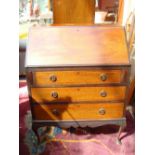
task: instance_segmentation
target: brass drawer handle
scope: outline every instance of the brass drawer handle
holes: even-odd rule
[[[104,91],[101,91],[100,94],[102,97],[106,97],[107,95],[108,94]]]
[[[98,112],[100,113],[98,114],[104,115],[106,112],[104,108],[100,108]]]
[[[55,98],[58,98],[58,93],[56,92],[52,92],[51,96]]]
[[[107,75],[106,74],[102,74],[101,73],[100,78],[102,81],[106,81],[107,79]]]
[[[59,115],[60,113],[57,109],[53,109],[52,112],[54,115]]]
[[[53,82],[56,82],[57,81],[57,77],[55,75],[51,75],[53,76],[50,76],[50,80]]]

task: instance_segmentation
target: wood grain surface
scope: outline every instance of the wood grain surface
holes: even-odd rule
[[[126,42],[125,34],[123,28],[118,26],[60,26],[42,27],[32,27],[29,32],[29,37],[27,50],[26,61],[26,67],[31,67],[31,66],[35,67],[42,66],[40,67],[69,66],[95,66],[118,65],[129,65],[128,52]]]
[[[71,23],[75,24],[80,23],[94,23],[95,13],[95,0],[61,0],[53,0],[53,23],[56,24],[64,24]]]
[[[124,0],[119,0],[118,14],[118,21],[117,21],[121,26],[123,23],[123,19],[124,5]]]
[[[43,72],[38,71],[34,73],[35,83],[36,86],[44,86],[61,85],[65,85],[89,84],[97,84],[118,83],[125,82],[124,76],[122,75],[125,75],[124,70],[103,70],[99,69],[101,70],[88,70],[70,71],[41,71]],[[51,80],[51,77],[54,77],[52,76],[56,77],[56,80],[54,81]],[[105,79],[102,79],[102,77],[105,77]]]
[[[97,120],[112,119],[119,118],[123,117],[123,110],[124,104],[120,103],[113,103],[115,104],[107,103],[96,103],[92,104],[86,103],[84,104],[60,104],[44,105],[40,105],[34,106],[33,111],[34,116],[35,114],[35,119],[42,120],[70,120],[74,121],[81,120],[94,120],[99,119]],[[99,111],[102,109],[103,110],[104,108],[105,113],[103,114],[102,115]],[[58,111],[57,112],[55,115],[54,111]]]
[[[116,87],[76,87],[52,88],[31,88],[31,94],[34,101],[38,103],[57,102],[63,102],[65,101],[69,103],[73,102],[86,101],[107,101],[120,100],[124,100],[125,98],[126,87],[124,86],[118,86]],[[54,98],[52,95],[53,92],[57,93],[58,97]],[[101,96],[101,92],[106,92],[106,96],[104,97]]]

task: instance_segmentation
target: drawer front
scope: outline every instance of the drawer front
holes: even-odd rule
[[[91,71],[87,70],[84,70],[80,71],[53,71],[35,72],[34,74],[35,80],[35,85],[40,86],[47,86],[56,85],[60,85],[85,84],[92,84],[117,83],[125,82],[125,75],[127,71],[125,70],[95,70]]]
[[[92,104],[88,103],[87,104],[83,103],[84,104],[62,104],[42,105],[35,105],[33,109],[33,115],[34,115],[36,120],[74,120],[72,121],[81,120],[95,120],[110,119],[114,119],[123,117],[123,112],[124,104],[122,103],[96,103]]]
[[[77,87],[51,88],[31,88],[31,94],[34,101],[35,102],[39,103],[56,102],[65,102],[63,101],[70,103],[70,102],[89,101],[111,101],[124,100],[125,98],[126,87],[124,86],[116,86],[114,87]]]

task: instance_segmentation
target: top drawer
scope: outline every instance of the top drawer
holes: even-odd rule
[[[34,72],[34,84],[37,86],[43,86],[62,85],[70,85],[91,84],[100,84],[117,83],[121,83],[126,82],[126,76],[127,70],[80,70],[77,71],[38,71]]]

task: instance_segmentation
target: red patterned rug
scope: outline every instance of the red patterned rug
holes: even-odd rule
[[[37,142],[34,134],[31,128],[31,116],[28,97],[27,86],[26,81],[19,82],[19,112],[20,116],[19,123],[19,132],[20,136],[19,143],[19,149],[20,147],[19,154],[22,155],[134,155],[135,150],[134,143],[134,120],[131,114],[127,111],[126,115],[127,119],[127,126],[121,135],[122,145],[116,145],[116,137],[118,130],[118,126],[111,125],[99,127],[91,129],[91,128],[78,129],[71,128],[65,133],[59,128],[55,128],[51,127],[47,133],[45,137],[46,137],[43,143],[39,146],[37,146]],[[44,127],[38,132],[42,133],[45,129]]]

